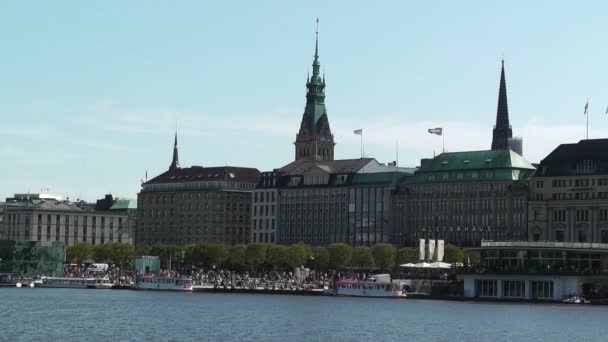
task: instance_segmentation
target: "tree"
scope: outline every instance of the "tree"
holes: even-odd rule
[[[462,263],[463,261],[464,255],[464,251],[460,248],[456,246],[449,244],[447,244],[444,249],[444,256],[443,261],[447,263]]]
[[[266,263],[275,267],[279,268],[285,266],[287,263],[289,251],[288,247],[280,245],[269,245],[266,256]]]
[[[376,266],[382,270],[392,270],[395,265],[395,247],[391,244],[378,244],[372,247],[372,254],[374,258]]]
[[[262,243],[258,243],[252,244],[247,245],[245,253],[245,258],[247,265],[251,266],[256,267],[262,264],[266,260],[267,245]]]
[[[288,250],[287,258],[286,262],[288,266],[292,269],[296,267],[304,266],[306,262],[310,256],[310,248],[304,243],[300,242],[289,247]]]
[[[464,254],[463,260],[470,264],[471,265],[479,265],[480,263],[480,253],[476,251],[466,251]]]
[[[375,265],[374,256],[373,258],[372,250],[368,247],[362,246],[353,248],[352,254],[351,265],[354,267],[359,267],[370,268]]]
[[[220,266],[225,263],[229,256],[229,252],[228,248],[225,244],[221,243],[213,243],[207,245],[203,253],[206,266]]]
[[[351,246],[341,243],[335,243],[337,244],[332,244],[328,246],[329,259],[329,263],[330,267],[337,270],[345,267],[349,265],[351,260],[353,249]]]
[[[87,242],[81,242],[73,245],[67,246],[65,249],[66,255],[66,259],[79,265],[85,261],[85,260],[89,259],[93,256],[94,246]]]
[[[409,248],[405,247],[399,249],[396,254],[396,261],[397,265],[401,265],[407,263],[414,263],[418,262],[417,254],[417,250],[413,248]]]
[[[113,263],[123,269],[125,265],[129,263],[130,260],[133,255],[135,250],[133,245],[128,243],[114,243],[110,245],[110,259]]]
[[[102,244],[100,245],[96,245],[94,249],[93,258],[96,262],[103,263],[107,263],[110,261],[112,252],[111,249],[110,244]]]
[[[329,253],[327,248],[318,246],[316,247],[312,247],[311,251],[314,262],[315,268],[318,270],[327,270],[329,263]]]
[[[150,255],[150,246],[146,245],[140,245],[135,248],[134,255],[141,256],[146,256]]]
[[[247,246],[241,244],[237,244],[237,245],[232,246],[229,250],[228,262],[232,265],[234,266],[238,266],[238,267],[246,265],[246,252]]]

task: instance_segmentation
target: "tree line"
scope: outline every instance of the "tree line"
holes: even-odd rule
[[[118,265],[122,267],[127,266],[133,256],[143,255],[158,256],[166,265],[170,262],[172,269],[180,266],[242,268],[248,267],[259,268],[283,268],[292,269],[299,266],[304,266],[323,271],[332,269],[337,270],[347,268],[373,269],[391,271],[401,264],[419,262],[417,249],[408,247],[396,248],[390,244],[378,244],[371,247],[360,246],[354,247],[341,243],[332,244],[327,246],[310,246],[301,242],[290,246],[259,243],[246,245],[240,244],[231,246],[221,243],[200,243],[183,246],[171,244],[158,244],[136,247],[126,243],[117,243],[98,245],[82,242],[66,247],[66,261],[80,264],[88,260]],[[479,254],[475,252],[466,252],[460,248],[449,244],[445,247],[443,261],[449,263],[461,263],[468,261],[473,264],[479,263]]]

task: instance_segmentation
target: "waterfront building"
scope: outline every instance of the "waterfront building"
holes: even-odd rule
[[[582,140],[574,144],[564,144],[560,145],[542,160],[530,182],[531,186],[531,198],[529,203],[528,224],[530,232],[529,239],[533,241],[544,240],[562,242],[581,242],[608,243],[608,139],[593,139],[591,140]]]
[[[235,167],[231,166],[211,167],[194,166],[183,168],[179,165],[177,139],[176,134],[172,163],[167,171],[143,183],[138,198],[138,222],[136,236],[136,245],[161,243],[182,245],[199,242],[236,244],[249,242],[251,237],[250,228],[252,192],[259,180],[260,173],[256,168]]]
[[[502,62],[498,101],[496,119],[496,123],[493,129],[493,133],[491,150],[512,150],[523,157],[523,139],[520,137],[513,137],[512,130],[509,120],[507,93],[505,76],[504,59]]]
[[[52,276],[63,276],[64,248],[64,244],[60,241],[30,241],[0,240],[0,273],[5,273],[20,274],[28,276],[34,276],[42,274]]]
[[[416,245],[422,238],[442,239],[449,243],[461,246],[476,246],[484,239],[501,240],[514,240],[527,239],[526,221],[528,193],[528,181],[535,169],[529,162],[515,152],[505,149],[497,150],[443,153],[431,159],[422,159],[419,170],[411,177],[406,178],[395,190],[393,198],[393,242],[400,245]]]
[[[101,244],[117,242],[132,243],[136,216],[132,204],[127,204],[126,208],[118,207],[111,207],[106,210],[95,210],[93,206],[87,203],[64,200],[61,197],[43,194],[17,194],[12,198],[7,198],[5,219],[2,226],[6,239],[22,241],[60,241],[67,245],[79,242],[88,242],[92,244]],[[127,202],[132,203],[123,199],[121,203]]]
[[[325,75],[321,76],[318,49],[319,39],[317,27],[314,59],[312,66],[312,76],[307,77],[306,88],[307,86],[306,104],[299,131],[296,136],[295,147],[295,160],[305,159],[306,160],[334,160],[334,138],[330,128],[325,103]]]
[[[355,245],[369,245],[384,242],[389,242],[390,226],[386,223],[390,208],[390,189],[399,176],[411,173],[411,169],[399,169],[383,165],[371,158],[362,158],[328,161],[312,161],[300,159],[274,171],[281,176],[277,179],[277,239],[279,244],[291,244],[301,242],[313,245],[323,245],[335,243],[345,243]]]
[[[278,193],[277,182],[280,175],[276,172],[263,172],[261,176],[261,180],[253,191],[252,200],[251,238],[249,243],[276,243],[277,208],[278,198]]]
[[[481,266],[464,270],[458,277],[464,281],[464,296],[468,298],[478,298],[510,300],[560,300],[567,296],[574,294],[588,298],[599,297],[605,294],[608,289],[608,276],[605,271],[608,267],[608,244],[557,242],[501,242],[483,241],[479,247],[469,249],[480,252]]]

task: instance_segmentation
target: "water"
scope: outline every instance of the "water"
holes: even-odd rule
[[[591,306],[524,304],[503,304],[418,300],[286,296],[266,295],[144,292],[122,290],[32,289],[2,288],[0,292],[0,341],[115,341],[119,340],[138,341],[545,341],[608,341],[608,306]]]

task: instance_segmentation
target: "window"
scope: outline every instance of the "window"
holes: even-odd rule
[[[587,222],[589,219],[589,211],[585,209],[579,209],[581,210],[576,210],[576,220],[579,221]]]
[[[506,297],[525,297],[525,281],[521,280],[504,280],[503,283],[503,296]]]
[[[476,281],[477,289],[477,295],[480,297],[496,297],[497,295],[497,280],[487,280],[483,279],[485,280],[478,280]]]
[[[563,230],[559,230],[555,232],[555,238],[557,242],[564,242],[564,232]]]
[[[532,299],[553,299],[554,294],[554,290],[553,281],[531,281],[530,283],[531,291],[531,295]]]
[[[587,242],[587,234],[586,230],[579,230],[578,233],[578,242],[582,242],[581,243]]]

